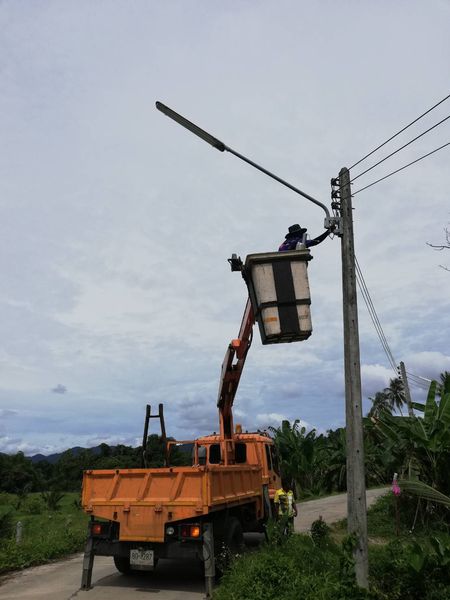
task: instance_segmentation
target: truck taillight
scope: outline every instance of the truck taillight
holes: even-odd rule
[[[181,537],[185,539],[188,538],[199,538],[201,535],[201,529],[200,525],[196,524],[189,524],[185,525],[180,526],[180,533]]]
[[[102,533],[102,525],[99,523],[94,523],[91,529],[92,535],[101,535]]]
[[[190,533],[191,537],[196,538],[200,537],[201,531],[200,526],[196,525],[190,527]]]

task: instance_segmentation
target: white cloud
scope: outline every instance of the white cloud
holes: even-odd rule
[[[431,351],[423,351],[408,355],[405,362],[407,370],[415,374],[426,378],[439,380],[439,375],[446,371],[450,371],[450,356],[441,352]]]
[[[269,426],[280,427],[283,420],[287,420],[285,415],[283,415],[276,413],[263,413],[256,415],[256,421],[258,425],[265,429]]]
[[[135,2],[131,12],[126,4],[40,2],[27,7],[10,0],[1,2],[0,19],[8,25],[0,42],[0,67],[5,75],[0,96],[0,127],[7,152],[0,168],[3,201],[0,235],[2,369],[0,408],[21,411],[22,420],[12,414],[8,419],[9,439],[45,448],[82,444],[88,439],[134,439],[141,426],[146,402],[166,404],[168,429],[181,438],[218,430],[216,399],[220,366],[227,344],[237,334],[246,298],[245,282],[226,263],[228,256],[277,248],[290,224],[300,221],[314,236],[322,229],[323,213],[316,207],[226,154],[216,152],[153,109],[159,98],[226,142],[328,204],[331,179],[344,163],[349,165],[443,96],[442,77],[450,49],[446,26],[449,8],[441,2],[427,7],[415,0],[407,16],[403,8],[385,3],[338,7],[283,1],[283,11],[270,2],[231,5]],[[356,253],[394,356],[419,375],[434,376],[448,368],[450,276],[438,267],[440,259],[424,242],[438,239],[448,219],[448,158],[445,150],[354,198]],[[313,335],[306,343],[262,348],[256,332],[236,401],[236,415],[250,430],[259,425],[255,415],[299,417],[324,429],[343,422],[342,308],[339,240],[335,238],[314,249],[309,271],[312,296]],[[390,377],[387,362],[360,297],[359,301],[364,393],[371,394]],[[373,172],[374,179],[447,141],[449,131],[443,126]],[[445,116],[445,105],[397,139],[398,145]],[[57,404],[50,390],[59,380],[70,390]],[[342,88],[342,64],[350,65],[356,74]],[[372,180],[372,172],[354,182],[354,188]]]
[[[391,379],[397,376],[392,370],[384,366],[378,364],[372,365],[367,365],[363,364],[361,368],[362,392],[365,397],[373,396],[377,391],[381,391],[386,387],[388,387],[390,379]]]

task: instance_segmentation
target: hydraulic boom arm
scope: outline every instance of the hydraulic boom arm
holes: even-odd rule
[[[232,407],[248,351],[252,341],[252,332],[255,321],[253,309],[249,298],[248,300],[245,309],[239,333],[238,338],[232,340],[226,352],[222,366],[217,405],[219,409],[220,427],[220,434],[222,439],[232,439],[233,435],[233,424]]]

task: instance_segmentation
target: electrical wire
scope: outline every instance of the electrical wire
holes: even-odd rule
[[[392,368],[396,373],[396,362],[391,351],[377,314],[374,306],[367,286],[364,279],[359,263],[355,257],[357,280],[370,315],[373,323]]]
[[[382,327],[372,300],[370,296],[370,293],[366,284],[359,264],[355,255],[356,276],[357,282],[363,298],[376,331],[384,351],[393,370],[397,375],[397,364],[388,343]]]
[[[409,372],[406,372],[408,376],[415,385],[424,389],[429,389],[429,384],[426,383],[422,377]]]
[[[398,377],[398,372],[397,363],[390,348],[379,319],[368,288],[363,276],[362,271],[355,255],[356,278],[358,285],[372,321],[380,341],[383,349],[394,372]],[[426,383],[422,377],[406,371],[408,380],[413,386],[427,390],[429,386]]]
[[[428,379],[421,376],[420,376],[408,371],[405,372],[412,377],[413,377],[421,381],[425,384],[426,382],[431,383],[431,380],[428,380]]]
[[[376,331],[382,347],[393,370],[397,377],[400,375],[397,367],[397,363],[390,348],[379,319],[363,274],[357,258],[355,255],[356,279],[357,282],[371,319]],[[429,387],[425,381],[425,378],[406,371],[407,381],[406,383],[410,382],[414,386],[425,390]]]
[[[426,391],[428,390],[428,387],[419,383],[411,378],[411,376],[408,376],[408,380],[410,384],[410,385],[414,386],[419,389]]]
[[[351,166],[349,169],[350,170],[362,162],[384,146],[406,130],[441,104],[445,101],[450,98],[450,94],[449,94],[422,114],[400,130],[388,139]]]
[[[428,387],[424,381],[422,381],[414,375],[410,373],[407,373],[408,378],[412,381],[417,385],[425,388],[428,389]]]
[[[370,167],[365,170],[358,175],[351,179],[350,183],[353,183],[354,181],[370,171],[382,163],[402,150],[411,144],[449,119],[450,119],[450,115],[449,115],[434,125],[411,140],[399,148],[389,154]]]
[[[426,154],[396,170],[381,178],[356,191],[351,195],[354,196],[359,193],[386,179],[391,176],[422,160],[427,157],[437,152],[450,145],[450,142],[449,142]]]
[[[362,271],[356,256],[355,257],[356,279],[363,298],[378,336],[389,363],[396,376],[402,378],[397,367],[397,363],[390,348],[379,319],[368,288],[363,276]],[[424,378],[420,376],[407,371],[405,371],[407,380],[404,384],[410,383],[413,386],[424,390],[428,390],[428,386]]]

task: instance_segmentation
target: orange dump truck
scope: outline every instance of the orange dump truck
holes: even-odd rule
[[[263,526],[271,514],[271,506],[275,490],[281,485],[278,461],[272,439],[264,432],[242,433],[240,426],[233,427],[232,406],[248,350],[250,346],[254,321],[252,305],[248,300],[238,338],[230,343],[223,363],[218,399],[220,433],[199,438],[191,442],[166,442],[166,466],[159,468],[102,470],[89,470],[83,474],[82,507],[91,517],[83,567],[82,588],[90,588],[94,555],[112,556],[119,571],[126,573],[134,569],[153,570],[159,559],[196,557],[204,561],[207,590],[214,575],[214,555],[225,547],[234,554],[243,546],[243,532],[264,531]],[[171,466],[171,456],[174,446],[189,459],[190,466]],[[160,404],[158,416],[161,423],[162,436],[165,441],[165,425]],[[144,455],[150,415],[148,411],[144,436]]]
[[[91,536],[95,542],[95,555],[112,555],[118,571],[127,572],[133,569],[153,568],[160,558],[191,557],[203,558],[203,527],[205,523],[211,523],[216,551],[224,545],[236,553],[242,545],[244,531],[263,531],[262,526],[270,514],[270,501],[279,482],[279,470],[272,440],[266,434],[237,433],[229,445],[234,454],[234,460],[225,466],[223,459],[223,447],[219,436],[202,437],[193,442],[193,466],[89,471],[84,472],[82,502],[84,510],[95,518],[90,523]]]

